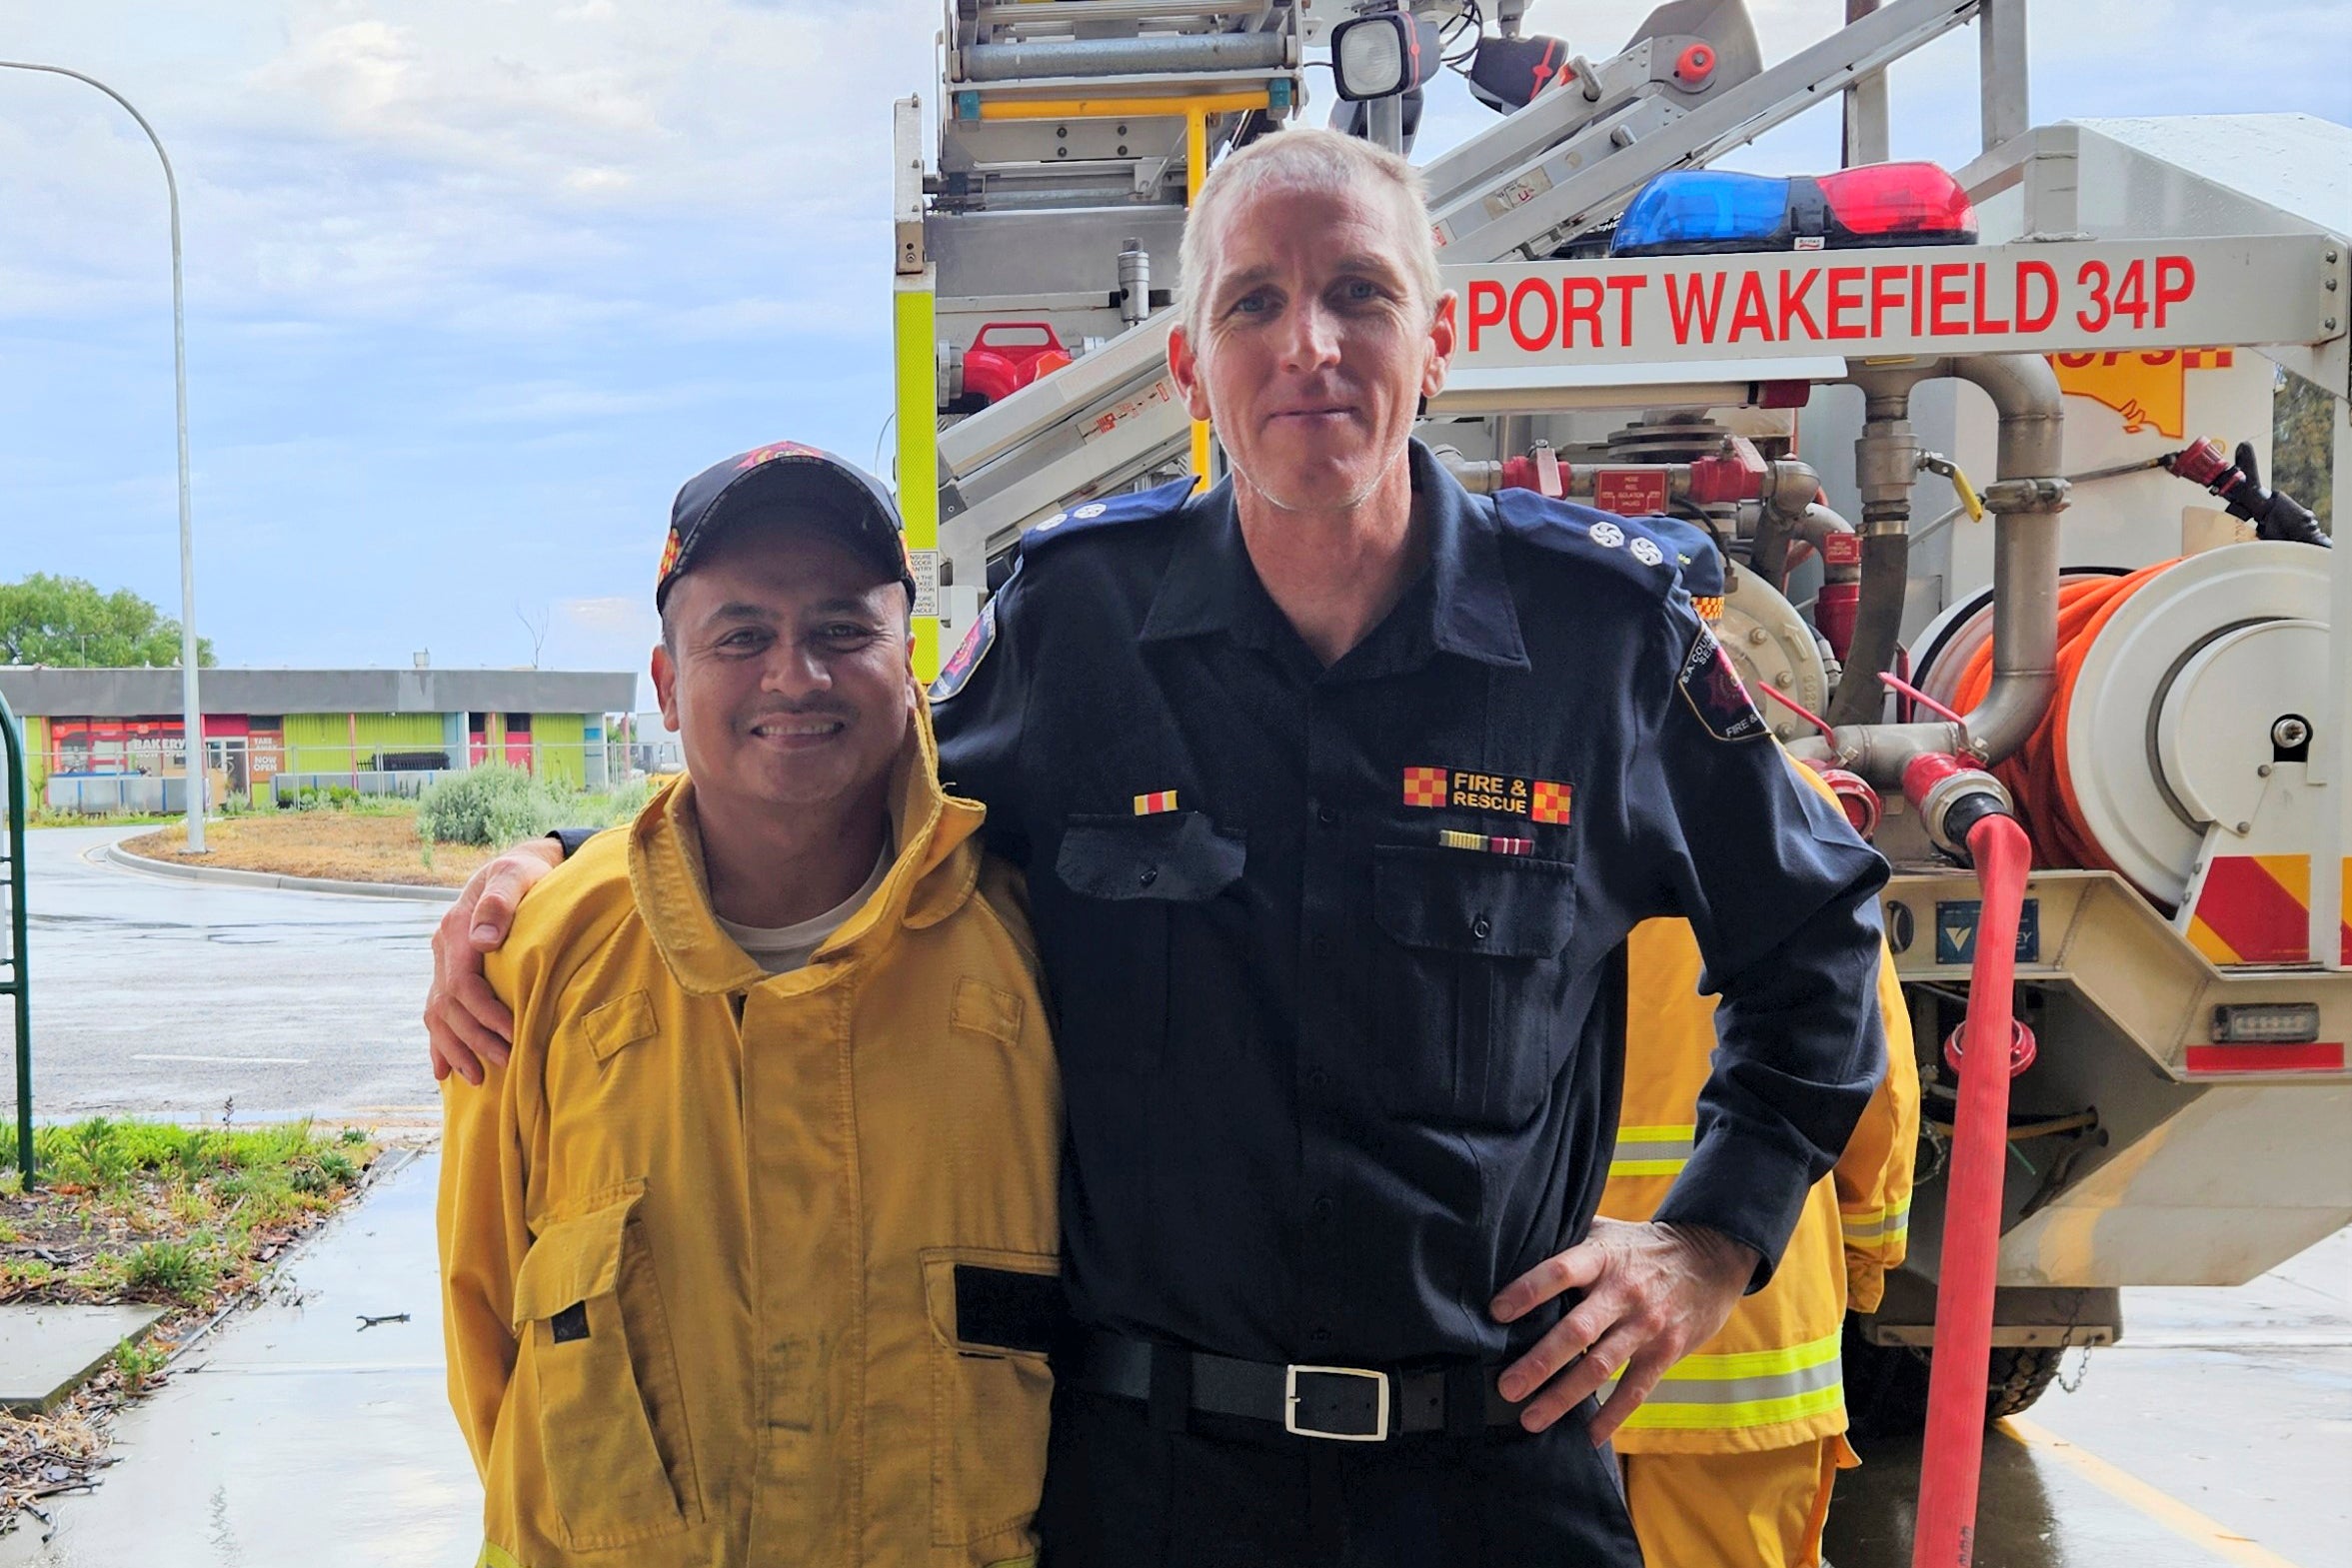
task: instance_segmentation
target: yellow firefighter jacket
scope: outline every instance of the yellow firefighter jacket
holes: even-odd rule
[[[626,832],[600,834],[528,899],[489,976],[516,1013],[513,1060],[478,1089],[450,1080],[439,1218],[452,1401],[486,1485],[486,1564],[501,1568],[571,1565],[985,1565],[1030,1559],[1051,1392],[1045,1329],[1058,1300],[1059,1087],[1031,936],[1009,872],[979,852],[980,807],[941,792],[927,716],[919,716],[894,780],[895,862],[880,890],[798,972],[770,977],[721,932],[707,897],[690,782],[661,791]]]
[[[1839,1343],[1846,1309],[1875,1310],[1886,1271],[1903,1261],[1918,1117],[1918,1083],[1907,1012],[1890,957],[1884,957],[1877,986],[1888,1059],[1886,1075],[1834,1171],[1813,1189],[1772,1282],[1742,1301],[1722,1331],[1671,1370],[1613,1438],[1626,1455],[1754,1452],[1827,1438],[1846,1430]],[[1599,1211],[1610,1218],[1646,1221],[1655,1211],[1692,1150],[1697,1096],[1711,1069],[1714,997],[1698,992],[1701,958],[1687,922],[1661,919],[1640,923],[1629,938],[1627,1050],[1620,1126]]]

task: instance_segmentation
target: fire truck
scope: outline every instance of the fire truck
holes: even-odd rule
[[[1959,1026],[1995,989],[2011,1053],[1991,1123],[1980,1224],[1991,1296],[1988,1407],[1997,1415],[2033,1401],[2067,1349],[2116,1339],[2123,1285],[2243,1284],[2351,1221],[2352,754],[2352,552],[2332,551],[2300,499],[2268,485],[2278,379],[2321,401],[2334,516],[2352,513],[2346,322],[2352,311],[2352,128],[2289,114],[2029,123],[2023,0],[1850,2],[1840,31],[1768,65],[1743,0],[1667,0],[1613,53],[1525,31],[1522,0],[946,0],[937,92],[898,104],[894,206],[899,488],[921,579],[919,657],[963,636],[1023,533],[1104,496],[1218,469],[1207,430],[1188,421],[1164,361],[1186,207],[1217,155],[1308,114],[1409,153],[1424,101],[1466,90],[1495,115],[1422,168],[1447,285],[1459,297],[1459,351],[1418,432],[1473,492],[1517,487],[1706,527],[1728,561],[1718,637],[1783,744],[1834,784],[1852,820],[1896,866],[1883,909],[1920,1045],[1926,1100],[1909,1258],[1880,1311],[1850,1326],[1848,1388],[1924,1411],[1925,1365],[1952,1332],[1937,1298],[1958,1217],[1955,1133],[1965,1139]],[[1956,171],[1888,162],[1888,65],[1964,28],[1977,32],[1982,156]],[[1734,167],[1751,139],[1832,99],[1844,106],[1844,168],[1765,180]],[[1989,805],[2014,812],[2032,836],[2031,874],[2003,893],[1970,860],[1968,826]]]

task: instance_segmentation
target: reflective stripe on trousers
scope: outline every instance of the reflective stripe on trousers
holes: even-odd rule
[[[1907,1196],[1899,1202],[1879,1208],[1841,1208],[1840,1214],[1844,1245],[1865,1252],[1881,1251],[1897,1241],[1906,1241],[1910,1201]]]
[[[1834,1332],[1786,1349],[1687,1356],[1667,1371],[1651,1395],[1624,1423],[1628,1430],[1726,1430],[1800,1420],[1837,1407],[1842,1402],[1841,1333]]]

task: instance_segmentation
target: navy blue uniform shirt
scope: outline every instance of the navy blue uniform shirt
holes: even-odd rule
[[[1063,1207],[1071,1300],[1081,1322],[1250,1359],[1381,1365],[1515,1351],[1556,1314],[1504,1329],[1486,1310],[1499,1286],[1583,1236],[1605,1177],[1620,1092],[1622,940],[1640,918],[1676,913],[1692,921],[1716,991],[1722,1050],[1699,1109],[1696,1149],[1658,1218],[1713,1226],[1775,1261],[1810,1186],[1832,1166],[1882,1070],[1871,1048],[1883,862],[1790,770],[1680,588],[1671,532],[1519,492],[1473,499],[1416,442],[1410,461],[1432,561],[1390,614],[1337,664],[1323,668],[1265,593],[1245,551],[1228,485],[1191,500],[1181,484],[1074,509],[1025,538],[1020,565],[934,689],[943,779],[987,804],[989,845],[1024,866],[1057,1023],[1069,1114]]]

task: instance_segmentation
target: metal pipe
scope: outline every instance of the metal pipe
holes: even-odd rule
[[[39,63],[0,60],[0,68],[64,76],[99,90],[125,110],[148,137],[161,162],[167,186],[172,267],[182,628],[184,747],[186,789],[186,853],[205,854],[206,760],[198,679],[199,643],[196,632],[184,318],[184,294],[180,206],[175,173],[161,140],[145,117],[113,87],[76,70]]]
[[[2062,409],[2055,375],[2047,361],[2033,354],[1912,361],[1873,368],[1854,380],[1865,390],[1868,420],[1903,425],[1884,439],[1895,444],[1909,435],[1901,416],[1911,388],[1923,380],[1966,379],[1986,391],[1999,414],[1998,480],[1984,495],[1994,516],[1993,672],[1984,700],[1958,724],[1840,724],[1832,742],[1808,738],[1791,743],[1791,752],[1848,767],[1879,787],[1900,787],[1904,766],[1921,753],[1966,754],[1988,765],[2012,754],[2039,723],[2056,689],[2059,540],[2054,515],[2064,507],[2067,484],[2060,476]],[[1908,510],[1891,507],[1882,487],[1892,483],[1891,464],[1884,474],[1863,476],[1866,533],[1884,524],[1899,532]],[[1870,590],[1869,562],[1865,561],[1864,592]]]
[[[962,51],[963,81],[996,82],[1028,79],[1138,75],[1173,75],[1221,70],[1277,69],[1287,66],[1290,40],[1282,33],[1218,33],[976,45]]]

